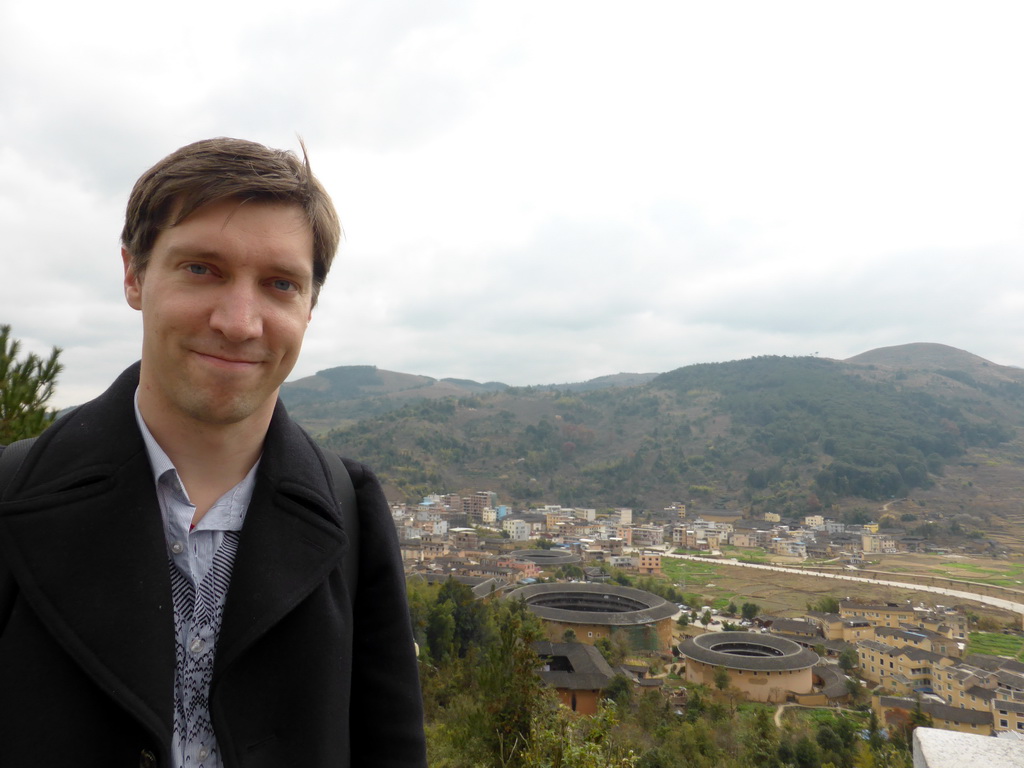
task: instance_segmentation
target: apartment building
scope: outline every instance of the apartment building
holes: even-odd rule
[[[1018,733],[1024,738],[1024,701],[1012,700],[995,700],[992,705],[992,710],[994,722],[994,727],[997,732],[1002,731]]]
[[[956,657],[960,656],[960,650],[956,641],[940,633],[910,625],[902,625],[898,628],[882,627],[876,628],[874,633],[876,639],[891,645],[910,646],[947,656]]]
[[[642,551],[639,556],[638,561],[638,571],[640,575],[651,575],[662,576],[662,553],[655,551]]]
[[[860,618],[869,620],[877,626],[891,627],[895,628],[904,623],[915,624],[917,615],[913,606],[909,603],[899,604],[892,603],[884,604],[860,604],[842,600],[840,604],[840,615],[844,618]]]
[[[663,543],[665,535],[664,528],[658,525],[642,525],[632,527],[632,541],[634,546],[639,547],[648,547],[659,546]]]
[[[508,518],[502,521],[502,530],[508,533],[510,539],[514,541],[525,541],[530,538],[532,530],[530,524],[524,520],[517,518]]]
[[[895,539],[892,536],[874,533],[863,533],[861,536],[861,548],[865,554],[877,554],[897,552],[898,550]]]
[[[911,694],[920,689],[931,687],[933,678],[933,666],[942,664],[946,657],[914,647],[897,647],[878,640],[860,640],[856,645],[859,658],[859,669],[861,676],[891,692],[899,694]]]

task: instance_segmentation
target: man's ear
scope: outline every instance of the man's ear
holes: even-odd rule
[[[132,255],[128,252],[126,248],[122,247],[121,252],[124,270],[124,286],[125,296],[128,303],[133,309],[141,310],[141,278],[136,272],[132,264]]]

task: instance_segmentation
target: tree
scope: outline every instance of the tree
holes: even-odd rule
[[[710,611],[706,609],[703,614],[700,618],[701,623],[706,627],[711,623],[712,617]]]
[[[17,440],[38,435],[55,419],[55,413],[46,409],[46,404],[53,393],[57,378],[64,367],[58,361],[62,349],[53,347],[50,357],[46,360],[32,353],[19,362],[20,341],[10,338],[10,325],[0,325],[0,443],[5,445]]]
[[[760,708],[755,711],[754,717],[746,736],[743,750],[745,758],[749,765],[759,768],[776,768],[782,764],[778,755],[779,739],[778,731],[768,710],[764,708]]]
[[[579,581],[583,581],[585,578],[585,572],[577,565],[572,564],[570,565],[563,566],[555,573],[559,578]]]
[[[917,696],[914,710],[910,714],[909,721],[905,736],[908,749],[912,743],[911,737],[914,730],[918,727],[927,727],[929,728],[933,726],[933,720],[931,716],[923,711],[922,709],[920,696]]]
[[[799,768],[816,768],[821,765],[818,748],[814,741],[805,735],[798,740],[795,745],[794,750],[795,765]]]
[[[725,667],[719,666],[714,669],[714,685],[721,691],[725,691],[729,686],[731,682],[731,678],[728,670]]]
[[[597,639],[593,644],[603,656],[610,666],[615,667],[623,663],[631,650],[628,638],[624,632],[613,632],[611,637],[605,637]]]
[[[838,664],[844,672],[849,673],[859,665],[859,656],[857,650],[852,647],[848,647],[841,652],[838,659]]]
[[[429,611],[426,628],[427,650],[431,659],[438,663],[442,662],[452,655],[454,648],[455,629],[454,606],[450,601],[438,602],[434,604]]]
[[[824,596],[814,603],[809,603],[807,607],[811,610],[823,613],[838,613],[840,609],[839,599],[831,596]]]
[[[873,707],[869,711],[868,738],[868,742],[871,750],[877,754],[881,751],[885,740],[882,734],[877,715]]]
[[[525,745],[529,738],[532,718],[543,701],[543,685],[535,672],[538,662],[530,644],[542,636],[542,628],[522,602],[504,601],[496,610],[497,640],[487,648],[481,661],[478,680],[485,721],[481,733],[490,744],[492,753],[500,758],[499,765],[518,765],[517,754]]]
[[[523,768],[548,768],[553,765],[577,768],[632,768],[637,765],[637,757],[631,750],[625,753],[616,746],[612,738],[613,729],[617,722],[617,708],[603,705],[596,715],[582,718],[576,717],[563,707],[552,707],[541,711],[532,719],[530,737],[521,757]]]
[[[854,678],[848,678],[846,681],[846,689],[851,698],[851,702],[855,705],[859,703],[864,696],[865,690],[860,681]]]
[[[760,613],[760,607],[758,604],[751,602],[745,602],[741,607],[741,614],[743,619],[752,620]]]
[[[622,674],[620,673],[615,675],[602,692],[604,697],[613,701],[617,704],[627,706],[633,701],[633,684]]]

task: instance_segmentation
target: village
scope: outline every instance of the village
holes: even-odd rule
[[[635,556],[624,552],[669,544],[676,548],[711,553],[726,545],[741,549],[761,549],[772,555],[796,560],[838,558],[855,567],[872,555],[904,551],[940,553],[947,549],[921,537],[884,531],[876,521],[849,525],[817,514],[803,517],[799,524],[783,523],[778,514],[765,513],[762,520],[745,519],[739,510],[710,510],[688,517],[686,504],[674,504],[664,512],[673,522],[634,524],[632,509],[611,510],[599,516],[597,510],[546,505],[519,512],[498,503],[494,492],[480,491],[464,497],[457,494],[427,496],[418,506],[400,504],[392,506],[407,569],[448,567],[458,573],[467,568],[474,572],[461,575],[480,575],[483,562],[498,569],[488,573],[512,578],[533,577],[529,563],[516,563],[500,556],[529,541],[538,540],[579,553],[584,559],[608,563],[616,567],[627,567]],[[465,550],[473,557],[458,556]]]
[[[730,511],[704,511],[688,516],[685,504],[676,504],[664,512],[671,522],[634,524],[632,509],[602,511],[546,505],[518,513],[499,503],[495,493],[479,492],[469,495],[428,496],[418,505],[392,505],[407,576],[435,583],[453,578],[471,587],[480,599],[496,596],[520,599],[543,621],[548,640],[537,645],[541,677],[557,691],[565,706],[584,714],[594,713],[612,680],[623,677],[641,689],[660,689],[673,705],[685,709],[689,684],[703,685],[749,701],[835,707],[870,706],[882,724],[899,725],[915,713],[939,729],[1024,739],[1024,663],[1008,657],[967,653],[969,618],[966,608],[914,603],[870,603],[834,599],[830,610],[806,610],[801,616],[753,614],[734,605],[731,612],[685,605],[611,579],[612,572],[655,578],[663,576],[663,561],[678,550],[719,556],[721,547],[759,549],[787,562],[826,557],[853,569],[875,554],[899,551],[942,551],[929,541],[887,533],[875,522],[849,526],[815,514],[786,524],[778,519],[752,521]],[[627,663],[612,665],[600,650],[614,644],[629,649]]]

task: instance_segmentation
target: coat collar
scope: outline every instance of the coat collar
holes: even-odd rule
[[[169,744],[173,702],[174,636],[168,556],[148,457],[135,421],[132,399],[138,380],[138,363],[125,371],[103,395],[62,418],[37,441],[0,505],[0,559],[6,561],[25,598],[46,627],[93,680],[117,699],[160,739]],[[235,659],[312,591],[339,562],[346,545],[320,455],[308,436],[290,419],[279,401],[268,432],[252,502],[240,538],[218,646],[215,676],[225,674]]]

